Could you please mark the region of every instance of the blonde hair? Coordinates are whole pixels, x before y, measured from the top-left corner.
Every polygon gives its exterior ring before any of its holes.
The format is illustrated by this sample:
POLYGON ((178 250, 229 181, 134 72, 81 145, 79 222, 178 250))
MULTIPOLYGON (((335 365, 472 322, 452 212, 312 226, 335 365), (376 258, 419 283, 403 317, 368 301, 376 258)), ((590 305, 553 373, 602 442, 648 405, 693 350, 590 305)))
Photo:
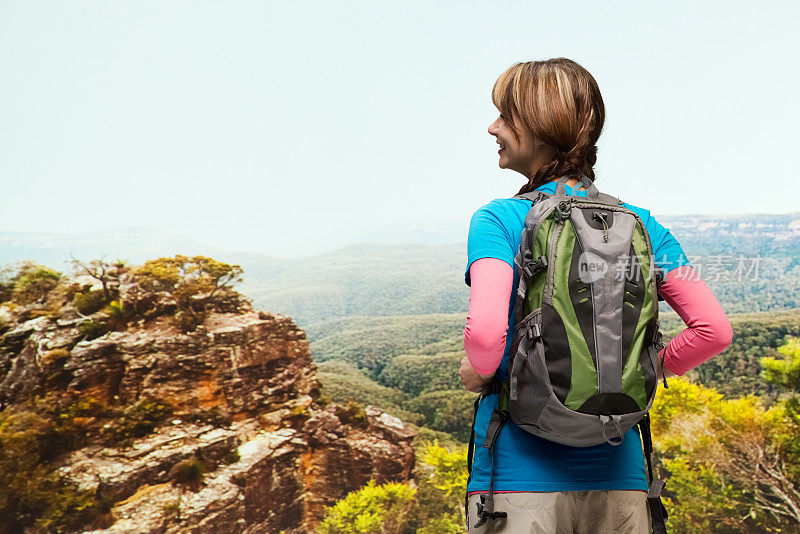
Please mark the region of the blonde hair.
POLYGON ((512 118, 517 117, 525 129, 542 142, 553 147, 556 152, 555 158, 536 172, 518 193, 528 192, 556 178, 569 174, 582 173, 595 180, 594 168, 597 158, 596 143, 602 131, 605 115, 604 104, 597 83, 590 73, 576 62, 565 58, 543 60, 515 64, 504 72, 495 83, 492 93, 493 103, 506 118, 506 122, 518 139, 519 135, 512 118))

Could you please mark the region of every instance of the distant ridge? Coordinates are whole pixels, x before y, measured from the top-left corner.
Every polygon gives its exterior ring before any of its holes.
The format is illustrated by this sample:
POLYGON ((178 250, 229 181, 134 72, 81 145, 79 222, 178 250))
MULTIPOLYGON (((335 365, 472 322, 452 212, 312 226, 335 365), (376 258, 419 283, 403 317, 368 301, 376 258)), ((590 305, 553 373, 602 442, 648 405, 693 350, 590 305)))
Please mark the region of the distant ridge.
POLYGON ((214 256, 228 253, 218 248, 202 244, 192 239, 155 228, 143 227, 125 227, 74 234, 62 233, 37 233, 0 231, 0 265, 26 260, 32 260, 56 269, 63 269, 71 254, 80 259, 91 259, 103 257, 110 261, 118 258, 137 263, 159 256, 179 254, 201 254, 214 256))
MULTIPOLYGON (((363 232, 363 236, 383 237, 386 241, 351 243, 346 240, 336 249, 317 249, 316 253, 297 258, 276 257, 260 252, 237 252, 206 245, 189 238, 150 227, 131 227, 80 234, 0 232, 0 265, 29 259, 62 271, 67 270, 70 253, 81 259, 105 258, 109 260, 120 258, 135 264, 150 259, 178 254, 211 256, 221 261, 242 265, 245 279, 239 290, 252 298, 258 308, 289 315, 302 326, 342 317, 359 316, 384 316, 465 313, 468 305, 469 289, 464 282, 466 263, 466 225, 459 241, 445 243, 450 228, 446 224, 427 233, 420 228, 388 225, 363 232)), ((693 265, 709 264, 701 273, 728 312, 752 312, 798 307, 800 300, 800 211, 787 214, 750 214, 738 216, 692 216, 688 215, 655 217, 678 239, 693 265), (718 276, 721 263, 729 272, 737 266, 741 256, 743 268, 758 267, 758 280, 727 280, 718 276)))

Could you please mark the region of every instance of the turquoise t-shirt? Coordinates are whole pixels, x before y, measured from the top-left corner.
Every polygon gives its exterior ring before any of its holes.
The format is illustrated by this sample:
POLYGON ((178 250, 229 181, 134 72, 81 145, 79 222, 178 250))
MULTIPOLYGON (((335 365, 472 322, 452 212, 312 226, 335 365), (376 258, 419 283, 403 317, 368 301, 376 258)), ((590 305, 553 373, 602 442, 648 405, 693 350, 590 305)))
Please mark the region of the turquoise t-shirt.
MULTIPOLYGON (((496 441, 494 465, 494 491, 576 491, 599 490, 647 490, 648 485, 641 441, 637 427, 632 428, 626 435, 622 444, 615 446, 606 443, 590 447, 572 447, 545 440, 525 431, 509 420, 502 429, 496 441)), ((468 242, 468 261, 465 280, 470 285, 469 266, 476 260, 489 257, 503 260, 513 267, 525 219, 532 204, 528 199, 495 199, 476 211, 470 222, 468 242)), ((671 233, 654 219, 647 210, 626 203, 622 205, 637 213, 645 225, 650 237, 656 264, 666 273, 675 268, 689 263, 680 245, 671 233)), ((482 447, 490 417, 497 404, 497 395, 488 395, 480 403, 475 424, 475 451, 468 491, 488 491, 490 462, 488 449, 482 447)), ((498 378, 504 379, 508 372, 510 346, 513 338, 514 305, 519 279, 515 269, 513 287, 509 304, 509 323, 504 354, 497 372, 498 378)), ((536 189, 551 193, 555 192, 556 182, 550 182, 536 189)), ((586 191, 576 191, 567 185, 565 194, 586 197, 586 191)))

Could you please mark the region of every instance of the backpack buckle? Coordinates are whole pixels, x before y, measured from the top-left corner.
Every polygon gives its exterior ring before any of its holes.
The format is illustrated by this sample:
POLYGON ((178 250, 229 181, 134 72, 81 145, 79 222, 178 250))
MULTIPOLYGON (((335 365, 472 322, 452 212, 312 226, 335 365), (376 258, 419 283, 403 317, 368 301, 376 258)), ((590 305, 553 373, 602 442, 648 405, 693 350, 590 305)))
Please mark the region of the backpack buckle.
POLYGON ((656 328, 656 332, 654 338, 654 343, 659 351, 664 347, 664 345, 662 341, 662 334, 658 328, 656 328))
POLYGON ((571 201, 567 200, 562 200, 557 203, 555 211, 556 213, 554 218, 558 221, 562 221, 571 218, 571 201))
POLYGON ((540 257, 527 264, 522 270, 529 279, 531 277, 540 271, 546 268, 548 264, 547 260, 545 256, 540 256, 540 257))
POLYGON ((528 326, 527 330, 527 334, 529 339, 536 339, 541 337, 541 326, 538 322, 528 326))
POLYGON ((478 519, 479 519, 475 526, 477 528, 484 525, 490 518, 492 520, 506 518, 508 513, 494 511, 494 502, 492 493, 488 495, 484 494, 480 494, 480 502, 476 503, 478 519))

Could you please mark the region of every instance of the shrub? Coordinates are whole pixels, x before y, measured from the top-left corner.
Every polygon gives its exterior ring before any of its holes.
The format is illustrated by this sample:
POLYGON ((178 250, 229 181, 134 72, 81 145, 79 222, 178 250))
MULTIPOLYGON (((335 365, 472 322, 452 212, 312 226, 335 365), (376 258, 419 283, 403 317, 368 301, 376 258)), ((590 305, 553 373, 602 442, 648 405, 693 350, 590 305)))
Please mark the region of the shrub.
POLYGON ((374 481, 370 481, 364 488, 348 494, 346 498, 327 509, 326 516, 319 529, 319 534, 358 534, 365 533, 400 534, 406 530, 414 503, 415 489, 404 483, 389 483, 379 486, 375 485, 374 481))
POLYGON ((124 330, 128 323, 134 316, 133 310, 130 306, 123 302, 118 300, 112 300, 104 310, 109 315, 108 324, 111 329, 119 331, 120 330, 124 330))
POLYGON ((90 315, 100 310, 106 302, 102 290, 91 290, 87 292, 81 292, 74 295, 72 299, 72 303, 79 312, 84 315, 90 315))
POLYGON ((91 341, 105 334, 109 331, 108 325, 104 322, 98 320, 96 321, 92 319, 88 319, 83 321, 78 325, 78 329, 84 340, 91 341))
POLYGON ((239 462, 241 457, 238 451, 238 447, 232 449, 224 456, 222 461, 227 464, 231 464, 239 462))
POLYGON ((166 403, 153 400, 143 400, 124 410, 123 414, 113 422, 108 430, 108 434, 114 441, 124 445, 130 443, 133 439, 147 435, 155 429, 157 425, 172 413, 172 408, 166 403))
POLYGON ((0 413, 0 516, 0 534, 10 534, 26 531, 31 528, 37 531, 58 532, 79 530, 81 526, 101 519, 110 510, 110 503, 102 496, 79 490, 59 478, 52 463, 58 456, 77 444, 67 437, 70 421, 59 424, 48 417, 22 407, 12 406, 0 413))
POLYGON ((289 416, 294 419, 308 419, 310 416, 310 410, 308 406, 298 405, 291 408, 289 416))
POLYGON ((170 520, 171 519, 180 520, 180 498, 175 500, 166 502, 161 505, 161 510, 166 519, 170 520))
POLYGON ((91 290, 91 284, 82 284, 75 282, 70 282, 64 289, 64 295, 67 301, 71 301, 77 294, 81 293, 85 293, 91 290))
POLYGON ((172 319, 173 324, 182 332, 186 333, 195 331, 200 324, 205 320, 205 313, 189 313, 182 310, 179 310, 172 319))
POLYGON ((94 417, 106 415, 111 415, 110 409, 105 402, 94 397, 81 397, 69 403, 59 416, 60 420, 65 420, 76 417, 94 417))
POLYGON ((800 473, 800 422, 789 413, 785 400, 767 407, 755 396, 728 399, 714 389, 704 387, 680 378, 669 378, 669 388, 660 392, 651 410, 654 446, 661 465, 671 474, 665 504, 669 510, 668 529, 685 533, 726 532, 793 532, 800 521, 800 499, 795 490, 800 473))
POLYGON ((459 534, 464 532, 465 516, 464 518, 463 501, 467 482, 466 449, 462 447, 450 450, 434 442, 421 447, 418 452, 418 460, 415 472, 415 479, 418 485, 418 508, 415 514, 414 527, 419 534, 459 534))
POLYGON ((49 268, 30 262, 26 262, 22 266, 17 274, 14 278, 14 287, 12 296, 13 300, 21 304, 29 304, 42 301, 46 298, 50 291, 56 287, 61 277, 60 273, 49 268))
POLYGON ((100 259, 91 260, 90 262, 85 263, 73 257, 71 262, 76 275, 87 275, 100 282, 102 287, 101 292, 104 302, 110 302, 118 293, 119 277, 128 270, 123 261, 118 260, 114 263, 110 263, 100 259))
POLYGON ((363 427, 367 425, 367 421, 366 412, 363 406, 354 401, 348 401, 345 406, 341 408, 338 414, 340 421, 344 424, 349 424, 358 427, 363 427))
POLYGON ((426 393, 408 402, 405 408, 421 413, 425 418, 422 424, 432 429, 448 433, 460 441, 465 442, 469 440, 474 409, 475 394, 464 390, 438 391, 426 393))
POLYGON ((0 303, 5 302, 11 299, 13 294, 14 284, 12 279, 11 268, 9 267, 0 268, 0 303))
POLYGON ((182 331, 190 331, 200 324, 209 305, 217 295, 223 293, 234 284, 241 281, 242 268, 237 265, 231 265, 202 256, 189 257, 181 255, 177 255, 171 258, 161 258, 148 261, 133 272, 142 288, 147 291, 168 293, 174 300, 176 305, 184 315, 176 319, 180 322, 182 331))
POLYGON ((203 480, 203 476, 206 471, 205 465, 198 458, 191 458, 178 463, 170 470, 170 476, 175 483, 187 486, 193 491, 198 491, 202 485, 203 480))

